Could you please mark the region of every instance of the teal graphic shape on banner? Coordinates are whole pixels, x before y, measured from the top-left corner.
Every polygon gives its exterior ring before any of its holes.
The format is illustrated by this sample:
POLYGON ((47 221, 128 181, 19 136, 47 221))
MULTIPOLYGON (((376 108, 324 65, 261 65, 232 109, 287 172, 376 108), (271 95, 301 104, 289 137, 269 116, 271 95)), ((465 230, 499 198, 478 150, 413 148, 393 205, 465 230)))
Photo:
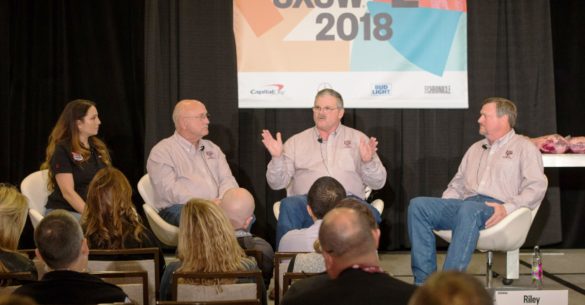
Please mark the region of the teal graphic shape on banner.
MULTIPOLYGON (((464 13, 460 11, 426 8, 393 8, 390 4, 377 2, 368 2, 368 9, 372 15, 386 13, 393 17, 391 26, 393 33, 392 37, 386 46, 377 43, 360 40, 356 40, 352 48, 351 71, 380 70, 388 69, 395 71, 417 70, 414 66, 438 76, 443 75, 451 51, 461 17, 464 13), (409 62, 404 62, 403 58, 409 62)), ((457 47, 467 47, 457 43, 457 47)))

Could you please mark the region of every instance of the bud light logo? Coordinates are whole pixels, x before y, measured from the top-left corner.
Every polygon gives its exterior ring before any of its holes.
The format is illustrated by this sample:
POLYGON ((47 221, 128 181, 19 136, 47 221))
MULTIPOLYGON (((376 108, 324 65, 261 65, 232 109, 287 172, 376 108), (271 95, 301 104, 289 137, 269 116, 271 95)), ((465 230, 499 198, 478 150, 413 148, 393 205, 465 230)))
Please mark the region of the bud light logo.
POLYGON ((388 83, 381 83, 377 84, 374 84, 371 91, 371 96, 390 96, 392 93, 392 84, 388 83))

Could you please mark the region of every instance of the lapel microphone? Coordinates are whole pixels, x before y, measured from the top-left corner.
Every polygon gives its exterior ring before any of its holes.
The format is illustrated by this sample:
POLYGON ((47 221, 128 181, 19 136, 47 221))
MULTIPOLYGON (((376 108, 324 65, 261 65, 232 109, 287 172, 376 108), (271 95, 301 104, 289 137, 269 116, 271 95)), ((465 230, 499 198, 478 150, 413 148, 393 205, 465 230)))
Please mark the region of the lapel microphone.
POLYGON ((323 139, 319 136, 317 140, 321 145, 323 143, 323 139))

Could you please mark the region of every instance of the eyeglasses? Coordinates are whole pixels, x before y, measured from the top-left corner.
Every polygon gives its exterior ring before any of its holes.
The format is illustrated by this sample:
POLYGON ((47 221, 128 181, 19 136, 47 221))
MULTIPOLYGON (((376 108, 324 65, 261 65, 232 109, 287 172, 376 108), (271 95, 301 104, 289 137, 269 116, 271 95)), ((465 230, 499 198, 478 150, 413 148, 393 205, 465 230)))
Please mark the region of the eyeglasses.
POLYGON ((209 119, 211 118, 211 114, 209 113, 205 113, 195 116, 182 116, 185 118, 195 118, 200 120, 209 119))
POLYGON ((338 109, 338 107, 331 107, 325 106, 327 107, 314 106, 312 108, 314 112, 319 113, 322 111, 326 113, 328 113, 334 110, 338 109))

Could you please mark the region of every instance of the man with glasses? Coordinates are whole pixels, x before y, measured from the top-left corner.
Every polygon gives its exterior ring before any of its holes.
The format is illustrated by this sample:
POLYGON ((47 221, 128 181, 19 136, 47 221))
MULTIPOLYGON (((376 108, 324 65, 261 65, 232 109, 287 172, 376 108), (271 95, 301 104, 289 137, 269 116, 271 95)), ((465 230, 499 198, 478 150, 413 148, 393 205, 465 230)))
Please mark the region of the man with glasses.
POLYGON ((180 100, 173 110, 173 119, 176 131, 172 136, 162 140, 152 148, 147 163, 147 170, 155 190, 159 198, 158 202, 151 203, 159 210, 159 215, 166 221, 174 225, 178 226, 183 205, 192 198, 201 198, 211 200, 217 203, 228 189, 239 187, 229 167, 224 154, 218 146, 209 140, 202 138, 209 133, 210 116, 202 102, 195 100, 180 100))
MULTIPOLYGON (((268 183, 272 189, 276 190, 286 188, 288 197, 282 200, 277 225, 276 239, 277 247, 282 236, 290 230, 306 228, 312 225, 313 221, 307 211, 307 193, 312 184, 319 178, 323 176, 331 176, 341 183, 349 195, 355 196, 365 203, 365 186, 378 190, 384 186, 387 174, 386 170, 376 153, 378 142, 374 137, 368 138, 364 133, 341 124, 341 120, 344 114, 343 99, 339 93, 332 89, 323 89, 317 93, 314 103, 313 114, 315 126, 293 136, 284 143, 279 131, 275 139, 267 129, 262 132, 263 143, 273 158, 268 165, 266 175, 268 183)), ((380 211, 371 208, 377 221, 381 222, 380 211)))

